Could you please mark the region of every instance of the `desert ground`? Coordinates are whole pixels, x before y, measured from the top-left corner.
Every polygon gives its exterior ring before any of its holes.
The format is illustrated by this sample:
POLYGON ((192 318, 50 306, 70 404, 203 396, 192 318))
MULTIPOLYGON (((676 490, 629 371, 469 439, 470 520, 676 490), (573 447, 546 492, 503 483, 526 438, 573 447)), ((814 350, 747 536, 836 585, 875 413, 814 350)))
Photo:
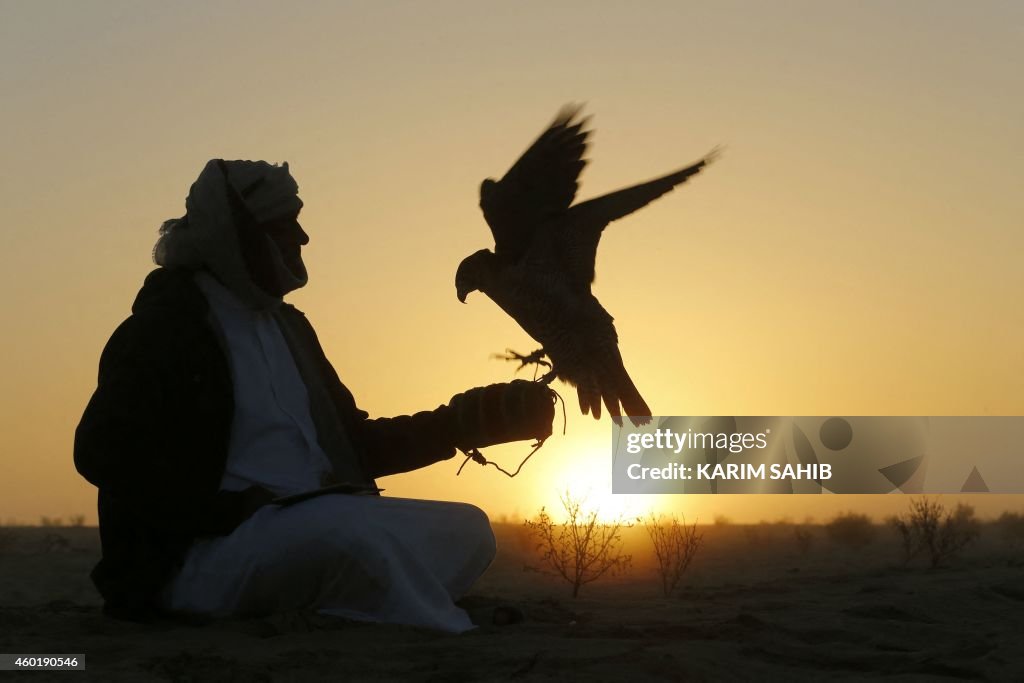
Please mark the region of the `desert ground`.
POLYGON ((57 677, 99 681, 544 680, 620 681, 625 680, 856 680, 883 676, 891 680, 1024 680, 1024 547, 1000 537, 992 524, 984 525, 980 540, 944 566, 931 569, 926 561, 903 565, 895 532, 880 526, 868 544, 856 547, 830 540, 823 525, 801 525, 811 540, 801 549, 792 524, 704 525, 703 545, 674 595, 664 598, 646 531, 640 526, 624 531, 624 551, 634 557, 629 572, 584 586, 577 600, 565 581, 524 568, 538 563, 527 529, 517 524, 495 524, 498 558, 472 592, 476 599, 510 601, 527 615, 523 624, 488 626, 458 637, 409 627, 360 624, 300 613, 195 626, 172 622, 141 625, 105 619, 87 573, 99 557, 98 531, 90 527, 3 527, 0 536, 0 653, 86 653, 85 673, 21 672, 0 674, 4 680, 51 680, 57 677))

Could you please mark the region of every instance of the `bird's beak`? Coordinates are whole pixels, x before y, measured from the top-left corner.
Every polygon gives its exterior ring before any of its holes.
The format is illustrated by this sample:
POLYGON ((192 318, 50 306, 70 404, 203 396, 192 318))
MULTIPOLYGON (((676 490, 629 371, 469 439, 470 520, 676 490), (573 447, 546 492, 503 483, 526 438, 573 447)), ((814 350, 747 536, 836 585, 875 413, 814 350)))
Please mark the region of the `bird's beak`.
POLYGON ((457 297, 460 302, 464 304, 466 303, 466 299, 469 293, 469 291, 462 289, 457 289, 457 297))

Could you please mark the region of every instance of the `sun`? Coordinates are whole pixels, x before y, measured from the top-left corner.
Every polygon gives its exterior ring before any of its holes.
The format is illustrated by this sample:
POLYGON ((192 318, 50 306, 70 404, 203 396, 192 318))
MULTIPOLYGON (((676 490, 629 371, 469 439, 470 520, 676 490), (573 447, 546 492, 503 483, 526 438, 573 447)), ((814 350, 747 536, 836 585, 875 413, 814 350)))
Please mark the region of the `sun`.
POLYGON ((566 492, 574 500, 581 502, 582 509, 587 512, 596 511, 599 520, 606 523, 620 520, 631 522, 653 513, 658 515, 659 497, 653 496, 612 493, 611 467, 607 460, 608 453, 600 453, 598 458, 592 449, 575 449, 571 456, 565 459, 565 464, 558 479, 561 485, 557 493, 553 493, 544 504, 556 520, 561 521, 563 506, 558 497, 566 492))

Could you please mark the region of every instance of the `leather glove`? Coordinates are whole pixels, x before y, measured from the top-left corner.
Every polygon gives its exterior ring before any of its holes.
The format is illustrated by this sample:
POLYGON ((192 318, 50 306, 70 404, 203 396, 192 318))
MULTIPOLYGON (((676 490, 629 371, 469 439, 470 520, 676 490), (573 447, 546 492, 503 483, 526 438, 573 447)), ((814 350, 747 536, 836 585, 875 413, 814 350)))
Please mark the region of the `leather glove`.
POLYGON ((474 388, 453 397, 448 405, 455 415, 456 423, 456 446, 464 451, 502 443, 523 440, 543 440, 550 436, 555 412, 554 393, 543 383, 524 380, 515 381, 474 388))

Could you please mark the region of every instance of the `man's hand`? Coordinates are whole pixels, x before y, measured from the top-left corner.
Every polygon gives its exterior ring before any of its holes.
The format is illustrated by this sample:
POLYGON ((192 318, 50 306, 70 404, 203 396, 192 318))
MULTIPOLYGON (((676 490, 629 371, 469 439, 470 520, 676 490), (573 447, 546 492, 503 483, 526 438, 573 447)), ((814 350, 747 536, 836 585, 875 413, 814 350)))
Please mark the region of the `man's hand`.
POLYGON ((475 388, 453 397, 448 405, 454 411, 457 422, 457 446, 463 450, 522 440, 533 440, 542 441, 551 435, 554 416, 554 394, 545 384, 523 380, 475 388))

